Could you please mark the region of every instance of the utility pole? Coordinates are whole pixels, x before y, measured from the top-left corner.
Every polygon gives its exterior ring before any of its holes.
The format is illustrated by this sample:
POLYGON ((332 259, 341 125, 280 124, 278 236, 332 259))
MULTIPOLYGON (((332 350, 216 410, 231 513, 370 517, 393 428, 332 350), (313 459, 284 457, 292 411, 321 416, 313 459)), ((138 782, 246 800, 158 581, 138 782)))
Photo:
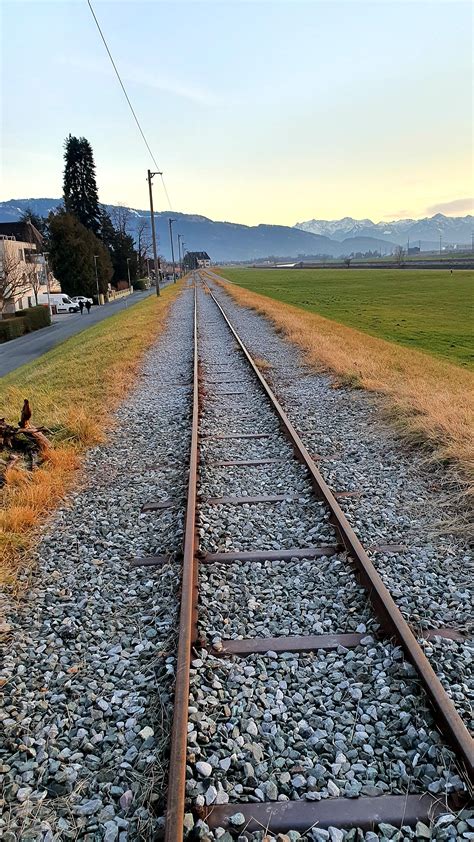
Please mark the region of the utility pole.
POLYGON ((172 225, 176 220, 171 218, 168 219, 169 224, 169 228, 171 247, 171 251, 173 267, 173 282, 176 283, 176 271, 175 267, 174 248, 173 240, 172 225))
POLYGON ((155 273, 156 295, 160 295, 160 266, 157 253, 156 238, 154 212, 153 206, 152 183, 152 178, 156 175, 161 175, 161 172, 152 172, 148 169, 147 174, 149 190, 150 207, 150 211, 152 234, 153 250, 155 273))
POLYGON ((183 273, 183 270, 181 252, 181 242, 182 234, 177 234, 178 240, 178 252, 180 271, 180 275, 184 274, 183 273))
POLYGON ((128 283, 129 287, 129 291, 131 291, 131 287, 130 268, 130 262, 131 258, 128 258, 126 259, 127 263, 128 283))
POLYGON ((440 256, 442 253, 442 236, 440 233, 439 242, 440 240, 439 251, 440 256))
POLYGON ((98 255, 94 255, 95 274, 96 278, 96 285, 97 291, 98 305, 100 306, 101 302, 100 301, 100 294, 98 276, 97 263, 98 255))
POLYGON ((185 262, 184 264, 185 257, 185 252, 186 246, 183 239, 182 244, 182 251, 183 269, 183 275, 185 271, 185 262))

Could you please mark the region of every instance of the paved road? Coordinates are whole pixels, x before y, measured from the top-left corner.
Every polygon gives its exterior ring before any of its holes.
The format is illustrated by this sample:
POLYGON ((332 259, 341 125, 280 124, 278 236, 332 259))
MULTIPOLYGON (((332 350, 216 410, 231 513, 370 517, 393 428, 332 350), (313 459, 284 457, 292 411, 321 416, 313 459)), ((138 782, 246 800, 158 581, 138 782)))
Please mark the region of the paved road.
POLYGON ((35 359, 48 351, 71 336, 124 309, 132 306, 150 295, 155 294, 154 287, 150 290, 135 292, 131 295, 100 307, 96 306, 92 307, 90 314, 63 314, 53 317, 53 325, 0 344, 0 376, 4 376, 18 367, 35 359))

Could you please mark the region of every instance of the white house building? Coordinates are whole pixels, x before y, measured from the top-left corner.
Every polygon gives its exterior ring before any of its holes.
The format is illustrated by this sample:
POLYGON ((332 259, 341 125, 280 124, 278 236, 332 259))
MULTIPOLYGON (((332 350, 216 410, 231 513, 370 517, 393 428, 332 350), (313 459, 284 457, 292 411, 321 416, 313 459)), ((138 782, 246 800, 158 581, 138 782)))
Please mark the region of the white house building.
POLYGON ((14 223, 0 223, 0 316, 6 316, 36 304, 38 295, 47 291, 46 262, 43 254, 38 253, 42 246, 42 236, 30 222, 16 222, 14 223))

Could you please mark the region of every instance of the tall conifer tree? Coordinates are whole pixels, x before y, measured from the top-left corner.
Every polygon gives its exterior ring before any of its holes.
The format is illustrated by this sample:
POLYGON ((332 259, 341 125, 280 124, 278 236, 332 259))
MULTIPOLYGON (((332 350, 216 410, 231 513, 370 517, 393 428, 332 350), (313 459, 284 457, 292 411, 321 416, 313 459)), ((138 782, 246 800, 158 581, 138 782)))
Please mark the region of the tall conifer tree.
POLYGON ((49 216, 49 250, 51 264, 55 274, 61 284, 62 291, 70 295, 78 295, 95 296, 97 285, 95 269, 95 259, 97 259, 97 274, 100 291, 105 294, 113 273, 109 252, 100 239, 95 236, 90 229, 86 229, 78 220, 77 216, 61 210, 49 216))
POLYGON ((100 230, 100 211, 92 147, 85 137, 79 138, 69 135, 65 143, 65 152, 64 157, 65 163, 63 189, 64 195, 64 203, 66 211, 75 215, 82 225, 97 235, 100 230))

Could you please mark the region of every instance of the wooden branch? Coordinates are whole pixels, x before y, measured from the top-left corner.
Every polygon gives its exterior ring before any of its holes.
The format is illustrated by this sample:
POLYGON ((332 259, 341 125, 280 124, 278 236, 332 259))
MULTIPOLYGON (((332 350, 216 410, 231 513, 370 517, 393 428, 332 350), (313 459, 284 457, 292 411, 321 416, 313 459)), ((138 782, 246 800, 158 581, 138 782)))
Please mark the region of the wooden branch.
POLYGON ((14 426, 6 422, 4 418, 0 418, 0 450, 7 451, 8 459, 0 468, 0 485, 2 485, 5 471, 15 463, 22 456, 26 460, 31 471, 35 463, 35 457, 45 458, 52 447, 51 442, 40 428, 28 426, 31 413, 28 402, 25 400, 18 426, 14 426))

